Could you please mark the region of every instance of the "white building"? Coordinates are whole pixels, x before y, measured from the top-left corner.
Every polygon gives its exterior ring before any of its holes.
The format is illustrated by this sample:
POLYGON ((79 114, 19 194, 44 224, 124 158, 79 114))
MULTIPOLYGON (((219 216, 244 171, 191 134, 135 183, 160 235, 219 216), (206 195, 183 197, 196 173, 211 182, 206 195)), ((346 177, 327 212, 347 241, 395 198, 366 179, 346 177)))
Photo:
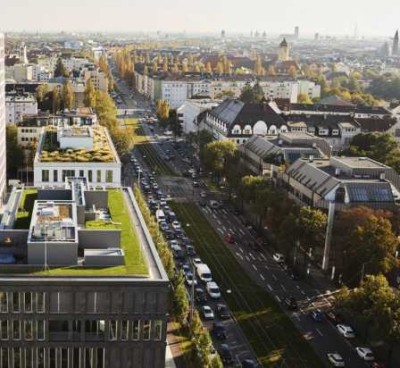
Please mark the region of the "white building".
POLYGON ((29 114, 29 115, 38 113, 38 104, 34 94, 26 93, 10 92, 6 94, 6 120, 7 124, 11 124, 15 123, 21 119, 23 115, 29 114))
POLYGON ((302 94, 307 95, 312 99, 316 98, 320 98, 321 94, 321 86, 311 81, 305 80, 299 80, 297 81, 298 87, 298 94, 302 94))
POLYGON ((191 80, 187 81, 183 80, 162 80, 161 83, 161 99, 168 101, 172 108, 177 108, 183 104, 186 100, 191 98, 196 95, 205 96, 210 96, 210 82, 203 80, 191 80))
POLYGON ((112 187, 119 187, 121 184, 121 164, 120 160, 109 135, 106 128, 99 126, 95 126, 69 127, 50 127, 42 128, 42 133, 40 137, 34 161, 34 186, 39 187, 63 187, 66 177, 86 177, 89 186, 112 187), (86 148, 82 148, 82 141, 84 141, 86 148), (63 148, 57 148, 60 143, 63 148))
POLYGON ((5 82, 4 49, 4 38, 3 34, 0 34, 0 206, 1 206, 5 194, 6 188, 6 125, 5 92, 5 82))
POLYGON ((182 126, 184 134, 187 134, 191 132, 197 132, 198 128, 197 119, 200 113, 206 110, 217 106, 221 102, 220 100, 202 99, 187 99, 177 110, 178 118, 182 126))
POLYGON ((105 73, 101 71, 100 70, 99 68, 95 67, 90 67, 92 68, 87 68, 83 69, 82 74, 85 83, 90 79, 92 83, 96 90, 107 92, 109 83, 108 79, 105 73))
POLYGON ((33 79, 33 65, 15 64, 16 65, 6 67, 6 79, 10 79, 14 80, 18 83, 30 81, 34 80, 33 79))

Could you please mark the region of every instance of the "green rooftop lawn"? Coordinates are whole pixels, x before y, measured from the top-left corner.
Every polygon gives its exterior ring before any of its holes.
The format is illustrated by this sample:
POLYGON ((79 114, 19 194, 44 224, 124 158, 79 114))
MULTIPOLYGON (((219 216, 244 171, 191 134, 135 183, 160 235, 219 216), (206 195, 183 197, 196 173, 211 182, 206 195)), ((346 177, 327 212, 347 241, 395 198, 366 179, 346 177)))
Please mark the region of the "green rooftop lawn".
POLYGON ((241 267, 232 254, 226 248, 227 246, 196 205, 187 203, 170 203, 173 209, 182 223, 190 225, 185 228, 188 236, 194 241, 197 252, 210 267, 214 278, 218 283, 222 291, 231 290, 230 293, 223 293, 226 301, 260 361, 265 367, 306 368, 318 368, 323 366, 316 354, 306 340, 299 332, 286 314, 280 308, 274 298, 254 282, 241 267))
POLYGON ((37 189, 31 188, 33 189, 24 189, 21 198, 14 228, 19 229, 29 229, 30 222, 32 214, 34 203, 37 198, 37 189))
MULTIPOLYGON (((148 270, 146 261, 142 252, 138 237, 135 231, 126 206, 122 191, 118 189, 108 190, 108 204, 112 220, 114 224, 112 228, 121 230, 121 247, 125 253, 125 265, 120 266, 96 268, 82 267, 70 267, 54 268, 47 271, 40 271, 35 274, 54 276, 125 276, 129 275, 148 276, 148 270), (122 225, 117 225, 118 222, 122 225)), ((88 222, 93 229, 107 229, 109 225, 102 224, 98 221, 88 222)))

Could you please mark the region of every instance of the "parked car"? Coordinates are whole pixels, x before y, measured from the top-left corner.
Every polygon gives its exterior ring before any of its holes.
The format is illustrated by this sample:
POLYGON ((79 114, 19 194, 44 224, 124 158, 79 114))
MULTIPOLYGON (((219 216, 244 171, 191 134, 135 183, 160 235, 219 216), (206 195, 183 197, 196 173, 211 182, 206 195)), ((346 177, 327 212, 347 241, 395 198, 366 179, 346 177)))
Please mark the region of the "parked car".
POLYGON ((339 324, 336 326, 339 333, 343 336, 347 338, 354 338, 355 336, 355 334, 353 330, 350 326, 342 324, 339 324))
POLYGON ((335 367, 345 367, 345 363, 342 357, 339 353, 335 352, 331 353, 327 353, 327 358, 330 363, 335 367))
POLYGON ((229 233, 227 233, 224 237, 224 241, 230 244, 234 244, 235 243, 235 239, 233 234, 229 233))
POLYGON ((202 304, 206 302, 207 302, 207 297, 205 292, 204 289, 197 287, 195 289, 195 295, 194 297, 196 302, 202 304))
POLYGON ((221 359, 225 366, 226 365, 230 365, 234 363, 233 355, 229 346, 230 345, 225 344, 221 344, 219 352, 221 359))
POLYGON ((211 334, 217 338, 217 339, 224 340, 226 339, 226 330, 224 325, 220 322, 214 322, 212 326, 211 333, 211 334))
POLYGON ((230 314, 229 310, 226 305, 222 304, 217 304, 217 308, 216 308, 219 318, 224 319, 228 319, 230 318, 230 314))
POLYGON ((187 245, 189 246, 186 246, 186 251, 188 256, 190 257, 194 257, 196 254, 195 248, 191 245, 187 245))
POLYGON ((191 271, 190 271, 185 274, 185 276, 186 282, 188 286, 192 286, 194 283, 195 287, 197 285, 197 281, 194 277, 191 271))
POLYGON ((309 316, 316 322, 322 322, 323 320, 323 315, 321 311, 317 309, 318 310, 314 310, 309 313, 309 316))
POLYGON ((219 299, 221 296, 220 290, 216 282, 210 281, 212 282, 207 282, 206 287, 207 292, 211 299, 219 299))
POLYGON ((175 231, 177 230, 181 230, 181 224, 177 221, 173 221, 171 225, 172 225, 172 226, 175 231))
POLYGON ((374 355, 371 349, 366 347, 356 347, 355 349, 357 353, 360 358, 366 361, 374 361, 375 359, 374 355))
POLYGON ((214 313, 211 307, 207 305, 203 305, 201 309, 204 319, 210 320, 214 319, 214 313))

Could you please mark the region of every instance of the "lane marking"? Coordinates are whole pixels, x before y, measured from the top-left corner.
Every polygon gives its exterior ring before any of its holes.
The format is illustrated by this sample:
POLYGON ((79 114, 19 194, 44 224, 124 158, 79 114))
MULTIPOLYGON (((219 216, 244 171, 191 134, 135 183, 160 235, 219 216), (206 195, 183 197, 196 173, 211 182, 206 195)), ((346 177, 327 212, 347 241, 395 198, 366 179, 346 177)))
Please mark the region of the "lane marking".
POLYGON ((267 284, 267 288, 271 291, 273 291, 273 289, 271 285, 269 284, 267 284))
POLYGON ((260 273, 260 277, 264 282, 265 280, 265 279, 263 275, 261 274, 260 273))
POLYGON ((222 226, 222 227, 226 233, 227 230, 225 226, 222 226))
POLYGON ((317 327, 316 330, 320 336, 323 336, 323 334, 317 327))
POLYGON ((242 261, 243 259, 243 257, 240 253, 236 252, 236 254, 242 261))
POLYGON ((239 249, 242 253, 244 252, 242 248, 240 246, 239 249))
POLYGON ((269 269, 268 265, 265 265, 265 269, 269 270, 269 269))
POLYGON ((250 260, 248 256, 245 256, 245 259, 248 261, 246 262, 250 262, 250 260))
POLYGON ((240 227, 239 230, 241 234, 242 232, 242 235, 245 235, 245 233, 240 227))
POLYGON ((297 289, 300 290, 300 286, 298 285, 296 285, 297 289))
POLYGON ((277 281, 277 276, 276 278, 275 274, 272 274, 272 278, 276 281, 277 281))
POLYGON ((218 219, 216 220, 219 225, 221 226, 222 224, 220 220, 218 219))
POLYGON ((217 228, 217 232, 218 230, 222 235, 223 233, 223 231, 219 228, 217 228))
POLYGON ((261 262, 264 260, 260 257, 258 257, 258 260, 261 262))
POLYGON ((301 292, 304 296, 305 295, 307 294, 303 291, 305 290, 301 290, 301 292))
POLYGON ((256 266, 253 264, 252 263, 252 267, 253 267, 255 271, 258 271, 256 266))
POLYGON ((282 283, 281 286, 284 292, 285 291, 286 293, 286 289, 282 283))
POLYGON ((250 252, 249 251, 249 256, 254 260, 256 260, 255 256, 250 252))
POLYGON ((277 301, 280 303, 281 301, 282 300, 278 297, 280 296, 276 296, 277 301))
POLYGON ((266 261, 267 259, 263 253, 261 253, 261 257, 266 261))

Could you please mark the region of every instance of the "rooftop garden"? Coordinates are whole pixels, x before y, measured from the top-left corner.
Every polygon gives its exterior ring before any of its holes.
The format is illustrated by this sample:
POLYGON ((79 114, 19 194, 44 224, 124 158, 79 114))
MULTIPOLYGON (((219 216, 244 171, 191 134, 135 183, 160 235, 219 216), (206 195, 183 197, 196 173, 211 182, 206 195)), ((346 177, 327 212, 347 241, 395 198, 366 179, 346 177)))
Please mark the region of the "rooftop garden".
POLYGON ((29 229, 34 203, 37 198, 37 189, 31 188, 33 189, 24 189, 20 202, 17 214, 15 223, 14 228, 19 229, 29 229))
POLYGON ((43 162, 114 162, 114 157, 107 138, 102 127, 98 126, 99 127, 92 127, 93 131, 93 149, 77 148, 60 149, 57 139, 57 127, 48 127, 46 131, 44 140, 40 156, 40 161, 43 162))

